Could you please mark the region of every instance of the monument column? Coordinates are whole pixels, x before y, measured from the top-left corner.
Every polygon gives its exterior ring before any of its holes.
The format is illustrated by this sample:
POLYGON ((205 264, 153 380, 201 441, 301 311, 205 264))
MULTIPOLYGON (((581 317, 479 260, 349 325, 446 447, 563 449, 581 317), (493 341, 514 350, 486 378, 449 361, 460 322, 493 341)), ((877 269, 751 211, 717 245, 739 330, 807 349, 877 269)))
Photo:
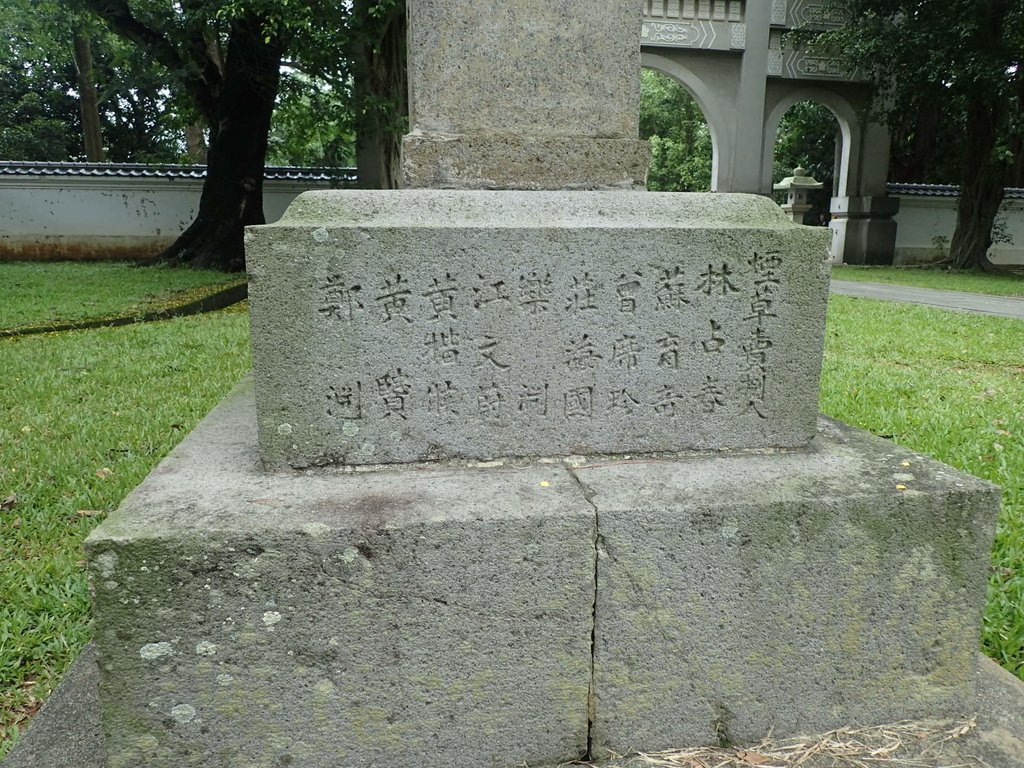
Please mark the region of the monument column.
POLYGON ((564 4, 535 0, 512 3, 482 3, 477 0, 412 0, 409 4, 409 59, 410 133, 403 139, 403 171, 405 187, 456 189, 641 189, 645 187, 648 158, 647 143, 639 141, 640 49, 636 33, 641 21, 641 3, 580 0, 567 12, 564 4))

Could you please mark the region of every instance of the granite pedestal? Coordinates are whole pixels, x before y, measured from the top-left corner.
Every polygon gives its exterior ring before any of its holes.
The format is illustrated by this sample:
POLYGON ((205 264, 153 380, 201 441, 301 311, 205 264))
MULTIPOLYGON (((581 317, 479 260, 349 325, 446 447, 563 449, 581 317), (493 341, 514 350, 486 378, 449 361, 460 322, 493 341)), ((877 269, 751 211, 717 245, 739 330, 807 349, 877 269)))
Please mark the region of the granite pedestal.
POLYGON ((847 427, 825 420, 807 451, 504 461, 265 473, 259 470, 251 385, 245 384, 214 412, 87 541, 95 599, 96 642, 108 768, 208 766, 482 766, 551 765, 593 754, 784 734, 915 714, 962 715, 971 707, 988 546, 998 498, 994 487, 847 427))
POLYGON ((597 192, 504 192, 409 190, 303 194, 280 222, 247 233, 256 391, 262 456, 269 466, 390 463, 430 459, 805 446, 814 432, 828 285, 827 231, 792 225, 772 201, 757 196, 597 192))

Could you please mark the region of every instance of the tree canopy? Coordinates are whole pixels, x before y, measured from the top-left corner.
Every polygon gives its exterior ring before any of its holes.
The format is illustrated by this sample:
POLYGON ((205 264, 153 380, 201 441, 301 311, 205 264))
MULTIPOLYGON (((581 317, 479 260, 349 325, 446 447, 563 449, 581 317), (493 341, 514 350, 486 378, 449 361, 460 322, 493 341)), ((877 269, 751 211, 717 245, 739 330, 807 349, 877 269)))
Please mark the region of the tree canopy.
MULTIPOLYGON (((786 177, 792 175, 795 168, 803 167, 811 177, 824 184, 822 190, 813 190, 808 193, 808 201, 812 207, 804 220, 809 224, 821 222, 822 216, 829 217, 832 197, 835 193, 836 142, 839 122, 828 108, 814 102, 802 101, 792 106, 783 116, 778 129, 774 148, 773 181, 777 183, 786 177)), ((776 193, 780 202, 784 193, 776 193)))
POLYGON ((642 73, 641 87, 640 138, 650 141, 651 159, 648 175, 648 189, 654 191, 708 191, 711 183, 712 149, 710 129, 698 104, 679 82, 657 71, 645 69, 642 73))
POLYGON ((9 45, 0 55, 4 65, 0 74, 0 107, 5 113, 5 129, 0 134, 0 158, 20 160, 109 160, 117 162, 176 162, 182 159, 181 116, 174 104, 174 94, 168 90, 166 73, 115 36, 106 32, 98 22, 54 0, 7 0, 0 8, 0 32, 9 45), (87 147, 85 125, 94 120, 98 147, 87 147), (82 92, 84 83, 93 83, 95 102, 87 108, 82 92), (82 114, 91 108, 93 115, 82 114))
POLYGON ((834 5, 848 15, 849 24, 819 36, 811 46, 841 57, 871 77, 876 87, 876 111, 889 124, 904 150, 903 162, 920 175, 958 173, 961 191, 956 229, 950 247, 949 258, 955 267, 990 267, 986 254, 992 242, 992 229, 1006 183, 1020 176, 1023 127, 1024 72, 1020 71, 1024 52, 1024 0, 860 0, 833 0, 834 5), (961 145, 959 169, 949 169, 937 140, 943 135, 961 145))

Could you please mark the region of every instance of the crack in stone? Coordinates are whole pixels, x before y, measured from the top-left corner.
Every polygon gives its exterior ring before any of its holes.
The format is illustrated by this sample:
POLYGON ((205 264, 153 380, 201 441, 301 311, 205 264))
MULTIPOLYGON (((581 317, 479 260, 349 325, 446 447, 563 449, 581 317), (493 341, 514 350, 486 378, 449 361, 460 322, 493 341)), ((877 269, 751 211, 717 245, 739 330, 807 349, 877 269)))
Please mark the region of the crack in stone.
POLYGON ((600 538, 600 519, 598 507, 593 503, 594 492, 578 476, 572 468, 567 468, 568 474, 579 488, 584 498, 594 511, 593 555, 594 559, 593 598, 591 618, 590 677, 588 689, 587 734, 585 754, 580 758, 584 761, 594 760, 594 746, 593 741, 596 710, 595 671, 597 606, 598 592, 598 573, 600 538))

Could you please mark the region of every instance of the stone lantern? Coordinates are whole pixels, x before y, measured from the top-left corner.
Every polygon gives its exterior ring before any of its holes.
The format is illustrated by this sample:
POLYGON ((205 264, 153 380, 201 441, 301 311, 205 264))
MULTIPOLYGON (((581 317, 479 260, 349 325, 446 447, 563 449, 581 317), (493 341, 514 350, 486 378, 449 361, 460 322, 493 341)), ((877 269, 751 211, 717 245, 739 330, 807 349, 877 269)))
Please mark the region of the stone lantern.
POLYGON ((774 185, 774 191, 787 191, 787 202, 781 206, 795 224, 803 224, 805 216, 812 206, 808 203, 807 196, 808 190, 823 189, 823 183, 817 181, 812 177, 808 176, 805 168, 798 167, 793 170, 793 175, 774 185))

